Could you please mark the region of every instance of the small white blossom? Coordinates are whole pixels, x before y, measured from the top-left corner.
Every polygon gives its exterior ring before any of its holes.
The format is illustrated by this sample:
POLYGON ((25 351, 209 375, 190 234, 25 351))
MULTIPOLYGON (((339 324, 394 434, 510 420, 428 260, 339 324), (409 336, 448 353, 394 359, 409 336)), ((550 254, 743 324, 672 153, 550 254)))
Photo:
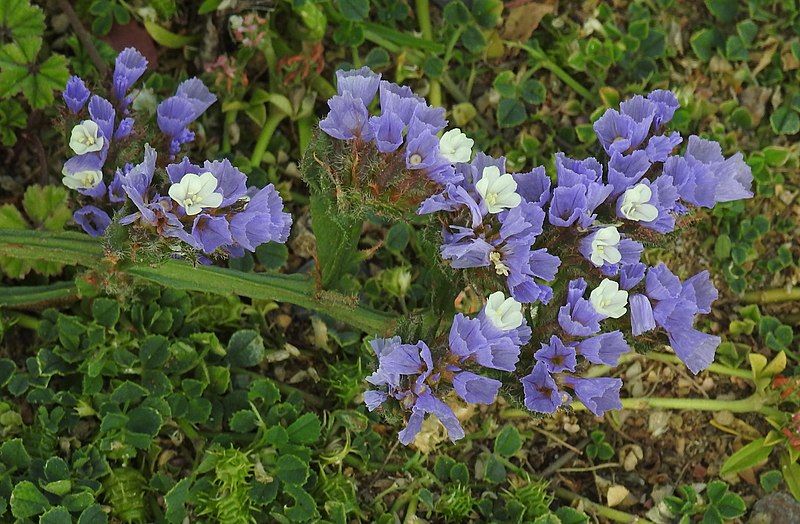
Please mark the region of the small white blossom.
POLYGON ((488 166, 483 170, 481 179, 475 185, 476 190, 486 203, 488 212, 494 214, 502 212, 503 210, 517 207, 521 202, 521 196, 516 193, 517 185, 511 174, 505 174, 501 175, 499 169, 495 166, 488 166))
POLYGON ((474 140, 471 139, 458 128, 454 128, 444 133, 440 139, 439 148, 440 154, 452 163, 463 162, 469 162, 471 157, 474 140))
POLYGON ((218 181, 211 172, 205 172, 200 175, 189 173, 182 177, 179 183, 172 184, 169 189, 168 193, 170 197, 183 207, 187 215, 195 215, 201 212, 202 208, 215 208, 219 207, 223 199, 223 195, 219 193, 214 192, 217 187, 218 181))
POLYGON ((624 217, 634 221, 639 221, 650 222, 656 219, 658 215, 658 209, 653 205, 648 203, 652 196, 652 190, 645 184, 641 183, 625 191, 620 210, 624 217))
POLYGON ((606 262, 613 264, 619 263, 622 257, 618 247, 621 238, 620 234, 615 226, 609 226, 598 230, 594 235, 591 242, 591 255, 590 260, 595 266, 600 267, 606 262))
POLYGON ((626 309, 628 297, 628 292, 624 290, 620 290, 618 283, 609 279, 603 279, 601 283, 590 294, 590 302, 597 313, 606 317, 619 318, 626 313, 626 309))
POLYGON ((104 145, 104 139, 99 133, 99 126, 93 120, 86 120, 74 126, 72 130, 69 145, 72 150, 78 155, 82 155, 87 153, 100 151, 104 145))
POLYGON ((102 172, 98 170, 87 170, 75 172, 69 172, 63 169, 62 174, 63 174, 62 183, 67 187, 74 190, 79 189, 91 189, 97 186, 102 180, 102 172))
POLYGON ((502 331, 507 331, 518 328, 525 321, 522 312, 522 304, 511 297, 506 298, 503 292, 499 291, 490 295, 484 310, 487 318, 491 321, 493 325, 502 331))

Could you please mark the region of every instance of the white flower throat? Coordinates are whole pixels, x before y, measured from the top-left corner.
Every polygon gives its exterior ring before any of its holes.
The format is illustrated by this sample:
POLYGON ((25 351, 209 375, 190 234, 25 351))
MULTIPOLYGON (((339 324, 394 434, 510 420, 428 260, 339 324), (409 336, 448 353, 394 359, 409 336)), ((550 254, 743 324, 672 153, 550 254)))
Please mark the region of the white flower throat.
POLYGON ((96 152, 102 150, 104 145, 104 138, 100 133, 98 124, 91 120, 85 120, 73 127, 70 138, 69 146, 77 155, 81 155, 92 152, 96 152))
POLYGON ((502 257, 501 253, 497 251, 494 251, 489 254, 489 258, 491 262, 494 266, 497 274, 503 276, 509 276, 510 268, 502 261, 502 257))
POLYGON ((481 178, 475 185, 475 189, 482 198, 487 207, 488 213, 493 214, 499 213, 506 209, 511 209, 517 207, 521 202, 521 196, 516 193, 517 186, 516 182, 511 174, 505 174, 501 175, 498 167, 494 166, 489 166, 483 169, 481 178))

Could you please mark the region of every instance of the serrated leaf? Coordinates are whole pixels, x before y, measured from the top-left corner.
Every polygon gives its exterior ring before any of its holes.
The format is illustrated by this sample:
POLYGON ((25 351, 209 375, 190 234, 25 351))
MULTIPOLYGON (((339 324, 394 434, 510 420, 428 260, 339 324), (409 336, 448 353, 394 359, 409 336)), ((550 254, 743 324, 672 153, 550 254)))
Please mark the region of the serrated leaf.
MULTIPOLYGON (((28 0, 4 0, 0 5, 0 35, 6 35, 12 40, 19 40, 28 37, 32 37, 41 36, 45 29, 44 14, 42 10, 36 6, 32 6, 28 0)), ((7 43, 0 39, 0 43, 7 43)))
POLYGON ((105 524, 109 521, 107 515, 99 504, 95 504, 86 508, 81 514, 78 520, 78 524, 105 524))
POLYGON ((232 335, 227 348, 227 358, 232 367, 250 367, 258 365, 265 358, 265 350, 262 337, 256 331, 252 330, 241 330, 236 332, 232 335))
POLYGON ((359 21, 363 20, 368 16, 370 7, 369 0, 337 0, 336 4, 339 10, 345 19, 352 21, 359 21))
POLYGON ((16 439, 7 440, 0 445, 0 461, 8 468, 15 468, 22 471, 30 466, 31 459, 21 439, 15 438, 16 439))
POLYGON ((32 220, 34 224, 39 225, 50 231, 61 231, 72 215, 68 205, 68 193, 65 188, 57 186, 46 186, 32 185, 27 188, 23 197, 23 207, 28 217, 32 220))
POLYGON ((285 493, 291 497, 295 503, 293 506, 286 508, 285 515, 293 522, 304 522, 313 519, 317 513, 315 501, 308 493, 299 486, 291 485, 285 486, 285 493))
POLYGON ((527 119, 527 113, 523 104, 517 99, 504 98, 500 100, 497 108, 496 115, 498 125, 502 128, 508 128, 520 125, 527 119))
POLYGON ((30 518, 43 513, 48 510, 51 506, 47 499, 31 481, 22 481, 14 486, 10 499, 10 505, 13 516, 22 519, 30 518))
POLYGON ((172 487, 167 493, 164 498, 166 507, 165 518, 171 524, 179 524, 183 522, 187 515, 185 504, 190 500, 190 489, 192 481, 190 478, 183 478, 172 487))
POLYGON ((308 465, 295 455, 286 454, 279 457, 276 464, 277 465, 276 474, 277 478, 283 482, 290 485, 302 485, 308 477, 309 469, 308 465))
POLYGON ((62 506, 56 506, 46 511, 39 519, 39 524, 72 524, 72 519, 68 509, 62 506))
POLYGON ((105 327, 110 328, 117 324, 120 316, 120 307, 118 302, 109 298, 103 298, 102 297, 94 300, 92 304, 92 315, 96 322, 105 327))
POLYGON ((293 443, 300 444, 312 444, 316 442, 320 436, 321 426, 319 419, 315 413, 306 413, 300 417, 288 426, 287 430, 289 438, 293 443))
POLYGON ((234 413, 229 422, 229 426, 232 431, 239 433, 248 433, 257 427, 258 419, 254 412, 250 410, 241 410, 234 413))

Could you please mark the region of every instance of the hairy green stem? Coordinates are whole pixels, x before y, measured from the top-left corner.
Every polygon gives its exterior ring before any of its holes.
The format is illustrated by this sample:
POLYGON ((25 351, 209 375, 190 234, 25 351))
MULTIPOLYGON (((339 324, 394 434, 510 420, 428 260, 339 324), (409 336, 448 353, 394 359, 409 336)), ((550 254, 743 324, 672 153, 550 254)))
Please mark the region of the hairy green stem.
MULTIPOLYGON (((705 411, 730 411, 736 413, 761 412, 765 407, 765 399, 758 394, 754 394, 744 399, 732 400, 727 400, 696 398, 668 398, 650 397, 621 399, 622 409, 643 410, 652 408, 686 410, 705 411)), ((580 402, 576 401, 570 404, 572 409, 578 411, 588 409, 580 402)))
POLYGON ((779 288, 745 293, 742 297, 742 302, 750 304, 756 303, 757 304, 776 303, 800 300, 800 287, 793 287, 791 288, 779 288))
MULTIPOLYGON (((681 361, 676 355, 652 351, 643 353, 629 353, 622 356, 619 360, 617 366, 627 363, 639 358, 667 363, 682 365, 681 361)), ((752 379, 752 373, 748 370, 728 367, 721 364, 712 363, 706 370, 720 375, 733 376, 746 379, 752 379)), ((603 365, 598 365, 591 368, 584 376, 590 378, 604 376, 610 373, 614 368, 603 365)))
POLYGON ((121 265, 110 268, 111 263, 105 259, 101 243, 83 234, 71 233, 50 233, 27 230, 0 230, 0 255, 26 259, 44 260, 122 272, 171 288, 225 295, 235 294, 259 300, 271 300, 289 303, 324 314, 371 334, 388 335, 393 331, 396 321, 395 316, 357 304, 355 298, 328 291, 319 291, 312 277, 298 274, 292 275, 264 273, 246 273, 224 268, 206 266, 194 267, 184 261, 170 260, 155 266, 141 265, 121 265))
POLYGON ((585 99, 591 102, 596 102, 597 98, 586 88, 576 80, 568 73, 549 58, 542 50, 536 49, 526 44, 509 41, 504 41, 505 46, 513 47, 525 50, 529 55, 537 61, 536 65, 551 72, 574 91, 585 99))
POLYGON ((282 120, 287 117, 287 114, 273 106, 270 110, 269 114, 254 146, 250 161, 252 166, 259 166, 262 160, 271 139, 275 131, 282 120))
POLYGON ((653 524, 652 522, 644 518, 605 506, 594 502, 584 497, 578 495, 564 488, 556 487, 553 493, 558 497, 571 502, 580 501, 586 509, 595 514, 606 518, 615 522, 645 524, 653 524))
POLYGON ((61 301, 67 299, 71 299, 77 296, 77 290, 74 282, 58 282, 52 284, 40 286, 16 286, 0 288, 0 306, 3 306, 22 309, 35 307, 56 301, 61 301))
MULTIPOLYGON (((415 0, 415 13, 418 20, 420 31, 424 39, 433 41, 433 35, 432 26, 430 18, 430 7, 429 0, 415 0)), ((442 106, 442 100, 441 85, 437 79, 430 79, 430 86, 429 99, 432 106, 442 106)))

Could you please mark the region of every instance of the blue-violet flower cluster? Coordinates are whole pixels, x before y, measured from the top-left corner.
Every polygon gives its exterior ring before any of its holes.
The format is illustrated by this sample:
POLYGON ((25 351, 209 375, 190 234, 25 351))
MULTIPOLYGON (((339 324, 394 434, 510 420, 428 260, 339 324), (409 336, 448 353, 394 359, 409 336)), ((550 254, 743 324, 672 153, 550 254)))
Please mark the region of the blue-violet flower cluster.
POLYGON ((176 159, 182 146, 194 140, 196 134, 188 127, 218 100, 198 78, 191 78, 181 83, 174 94, 156 106, 156 123, 161 134, 155 147, 141 142, 146 126, 138 126, 132 108, 136 94, 130 90, 147 70, 147 59, 135 49, 127 48, 117 56, 108 99, 89 90, 82 79, 76 76, 70 78, 62 95, 73 124, 68 145, 74 154, 64 165, 62 183, 80 194, 85 205, 74 213, 73 218, 88 234, 100 237, 115 220, 122 226, 133 225, 164 239, 181 242, 185 245, 172 244, 170 249, 176 253, 192 249, 204 255, 239 256, 269 241, 286 242, 291 225, 291 216, 283 211, 283 201, 272 183, 264 188, 248 187, 246 175, 226 160, 205 161, 201 166, 191 163, 188 158, 176 159), (141 158, 141 162, 117 165, 116 160, 121 152, 132 150, 141 158))

